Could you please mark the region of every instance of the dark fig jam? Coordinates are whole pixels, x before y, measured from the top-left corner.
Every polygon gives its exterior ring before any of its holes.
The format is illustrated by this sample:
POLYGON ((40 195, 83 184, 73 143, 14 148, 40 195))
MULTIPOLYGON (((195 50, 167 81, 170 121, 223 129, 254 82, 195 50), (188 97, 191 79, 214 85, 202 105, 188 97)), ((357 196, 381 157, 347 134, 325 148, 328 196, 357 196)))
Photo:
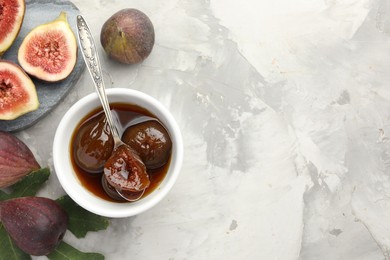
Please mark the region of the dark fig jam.
MULTIPOLYGON (((145 109, 135 105, 120 103, 110 103, 113 118, 117 123, 119 135, 122 136, 122 140, 133 148, 144 162, 150 182, 149 186, 142 192, 133 196, 140 196, 141 199, 155 190, 163 180, 167 173, 170 161, 172 144, 168 133, 157 117, 145 109)), ((120 202, 126 201, 116 194, 115 188, 105 182, 103 172, 104 165, 112 153, 114 145, 113 139, 106 121, 102 107, 94 110, 81 120, 73 133, 70 146, 72 166, 79 180, 84 187, 95 195, 107 201, 120 202)))

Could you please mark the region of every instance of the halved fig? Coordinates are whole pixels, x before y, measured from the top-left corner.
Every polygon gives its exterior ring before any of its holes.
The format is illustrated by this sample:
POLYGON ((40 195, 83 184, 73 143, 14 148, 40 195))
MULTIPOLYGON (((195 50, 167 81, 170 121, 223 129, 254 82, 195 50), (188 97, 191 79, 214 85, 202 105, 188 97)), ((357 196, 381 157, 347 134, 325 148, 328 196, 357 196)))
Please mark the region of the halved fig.
POLYGON ((77 45, 75 36, 67 20, 67 14, 62 11, 58 18, 51 22, 36 27, 26 36, 21 45, 18 52, 18 60, 22 68, 29 74, 45 81, 53 82, 62 80, 69 76, 75 66, 77 59, 77 45))
POLYGON ((18 35, 23 22, 25 11, 25 0, 0 0, 0 58, 4 52, 10 47, 18 35))
POLYGON ((10 61, 0 60, 0 120, 12 120, 26 113, 36 110, 39 106, 39 102, 35 86, 33 82, 30 78, 18 65, 11 62, 10 61))

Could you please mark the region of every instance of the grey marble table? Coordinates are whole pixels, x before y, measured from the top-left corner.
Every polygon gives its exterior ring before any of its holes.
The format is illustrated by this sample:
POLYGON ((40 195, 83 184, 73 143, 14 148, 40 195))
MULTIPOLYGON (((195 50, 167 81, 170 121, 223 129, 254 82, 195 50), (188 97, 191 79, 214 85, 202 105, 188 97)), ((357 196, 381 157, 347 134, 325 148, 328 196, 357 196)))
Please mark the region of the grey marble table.
MULTIPOLYGON (((315 0, 179 1, 74 0, 75 4, 88 21, 97 39, 103 22, 119 9, 131 7, 144 11, 155 25, 156 43, 152 53, 142 64, 126 66, 110 61, 98 45, 108 86, 139 89, 157 98, 173 113, 181 128, 185 144, 185 157, 181 175, 173 189, 159 205, 139 216, 113 220, 107 230, 91 234, 79 241, 68 232, 64 239, 70 243, 77 241, 80 250, 101 252, 109 259, 223 259, 353 259, 358 260, 389 259, 390 237, 390 58, 390 2, 385 0, 355 0, 333 1, 315 0)), ((50 114, 35 125, 17 134, 33 149, 41 164, 52 168, 51 145, 58 122, 69 107, 81 97, 94 91, 90 78, 85 71, 70 93, 50 114)), ((53 173, 41 196, 58 197, 64 193, 53 173)))

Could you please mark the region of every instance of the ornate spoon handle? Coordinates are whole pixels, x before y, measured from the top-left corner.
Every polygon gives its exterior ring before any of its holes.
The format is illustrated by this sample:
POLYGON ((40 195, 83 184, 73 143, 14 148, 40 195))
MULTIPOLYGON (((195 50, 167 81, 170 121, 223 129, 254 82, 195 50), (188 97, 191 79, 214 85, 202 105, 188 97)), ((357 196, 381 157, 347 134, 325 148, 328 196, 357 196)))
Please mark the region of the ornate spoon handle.
POLYGON ((102 104, 106 117, 116 144, 118 139, 120 140, 117 128, 113 122, 112 116, 107 98, 105 91, 103 76, 96 46, 92 35, 90 30, 84 18, 80 14, 77 17, 77 31, 82 54, 86 64, 89 72, 93 80, 94 85, 97 92, 100 100, 102 104))

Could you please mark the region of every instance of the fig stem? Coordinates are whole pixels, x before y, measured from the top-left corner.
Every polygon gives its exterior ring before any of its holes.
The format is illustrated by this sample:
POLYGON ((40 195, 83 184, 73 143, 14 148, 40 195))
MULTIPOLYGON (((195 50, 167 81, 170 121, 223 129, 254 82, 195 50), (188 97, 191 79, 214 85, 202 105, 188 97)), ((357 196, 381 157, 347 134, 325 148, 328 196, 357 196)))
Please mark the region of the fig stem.
POLYGON ((67 13, 63 11, 62 11, 58 17, 55 19, 58 21, 63 21, 67 23, 68 23, 67 17, 67 13))

